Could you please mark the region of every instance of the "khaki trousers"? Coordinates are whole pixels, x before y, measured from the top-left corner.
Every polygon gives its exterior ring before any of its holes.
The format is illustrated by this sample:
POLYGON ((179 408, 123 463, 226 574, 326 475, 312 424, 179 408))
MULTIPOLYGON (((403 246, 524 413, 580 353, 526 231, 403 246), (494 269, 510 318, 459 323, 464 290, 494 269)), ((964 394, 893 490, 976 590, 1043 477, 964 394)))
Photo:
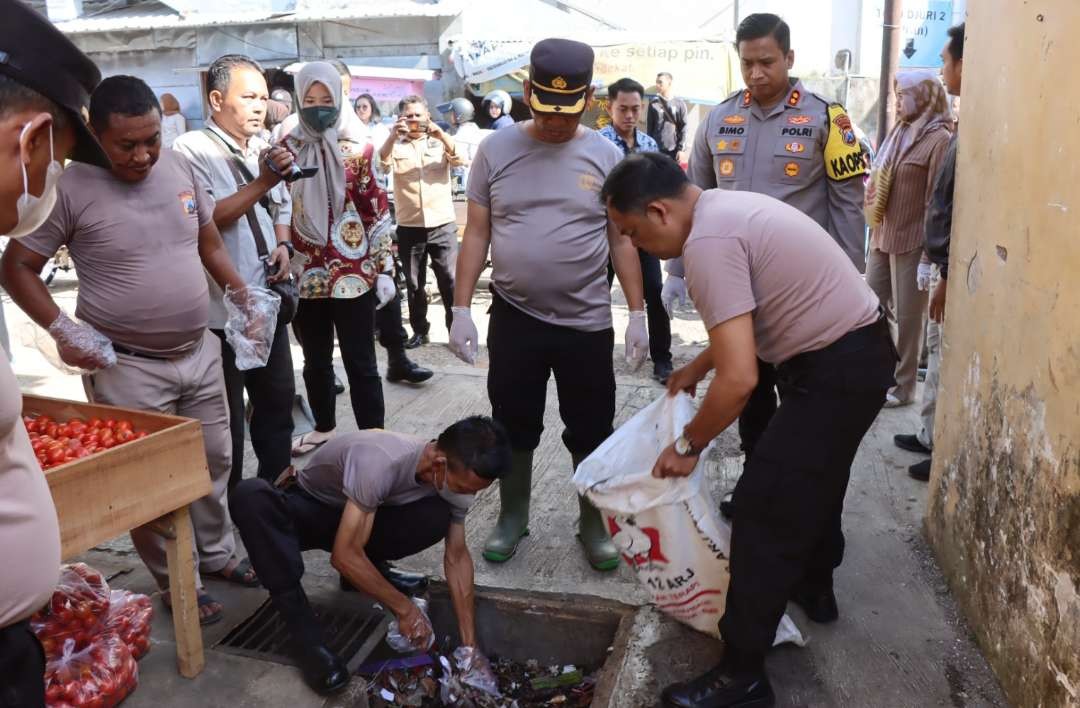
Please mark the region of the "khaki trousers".
MULTIPOLYGON (((920 415, 922 422, 922 428, 918 434, 919 441, 928 448, 933 449, 934 422, 940 378, 941 347, 943 324, 929 320, 927 326, 927 336, 928 362, 926 376, 923 389, 920 415)), ((930 292, 933 292, 940 280, 939 270, 935 266, 931 280, 930 292)))
MULTIPOLYGON (((189 505, 195 540, 197 586, 202 587, 199 571, 211 573, 223 570, 234 554, 236 546, 226 496, 231 464, 231 439, 219 340, 207 331, 197 348, 185 357, 173 360, 162 360, 119 354, 115 367, 82 377, 87 396, 92 402, 197 419, 202 423, 205 451, 212 483, 211 493, 189 505)), ((168 576, 164 539, 146 526, 131 530, 131 537, 136 550, 162 590, 168 589, 168 576)))
POLYGON ((872 248, 867 262, 866 281, 889 312, 896 328, 894 337, 900 358, 895 375, 897 384, 891 393, 902 402, 912 401, 916 389, 918 360, 921 346, 922 324, 928 305, 928 293, 917 289, 917 271, 923 250, 919 248, 903 254, 888 254, 872 248))

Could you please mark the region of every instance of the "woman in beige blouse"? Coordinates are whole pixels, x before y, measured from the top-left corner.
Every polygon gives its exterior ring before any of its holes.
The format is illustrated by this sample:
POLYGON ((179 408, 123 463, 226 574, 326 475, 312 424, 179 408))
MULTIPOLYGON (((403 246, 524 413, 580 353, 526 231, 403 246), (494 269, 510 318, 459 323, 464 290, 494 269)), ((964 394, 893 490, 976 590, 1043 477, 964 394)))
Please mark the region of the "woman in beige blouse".
POLYGON ((900 71, 895 83, 897 123, 884 142, 867 186, 866 211, 872 230, 866 277, 870 286, 895 317, 897 329, 897 347, 900 357, 896 373, 897 386, 887 395, 886 407, 905 405, 913 401, 927 295, 918 282, 919 262, 926 262, 924 254, 924 219, 937 171, 946 151, 953 125, 945 91, 935 70, 900 71))

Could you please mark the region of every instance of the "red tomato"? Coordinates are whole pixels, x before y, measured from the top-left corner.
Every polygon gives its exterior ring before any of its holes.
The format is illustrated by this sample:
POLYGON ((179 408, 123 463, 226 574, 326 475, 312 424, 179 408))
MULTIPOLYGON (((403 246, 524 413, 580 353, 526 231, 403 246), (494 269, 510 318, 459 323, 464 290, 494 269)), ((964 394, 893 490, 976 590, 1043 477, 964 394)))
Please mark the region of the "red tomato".
POLYGON ((147 437, 148 433, 145 431, 138 431, 135 435, 135 439, 141 439, 147 437))
POLYGON ((135 433, 131 430, 118 429, 117 434, 117 439, 118 443, 126 443, 136 439, 135 433))
POLYGON ((45 428, 46 434, 54 438, 58 437, 58 432, 59 426, 55 423, 49 423, 45 428))
POLYGON ((93 429, 97 429, 102 427, 102 421, 96 417, 88 420, 86 424, 88 428, 93 429))
POLYGON ((118 423, 115 419, 109 419, 103 422, 103 427, 107 428, 110 430, 116 430, 118 423))
POLYGON ((122 420, 117 423, 116 428, 117 431, 125 431, 123 430, 132 431, 133 429, 133 425, 131 421, 126 420, 122 420))

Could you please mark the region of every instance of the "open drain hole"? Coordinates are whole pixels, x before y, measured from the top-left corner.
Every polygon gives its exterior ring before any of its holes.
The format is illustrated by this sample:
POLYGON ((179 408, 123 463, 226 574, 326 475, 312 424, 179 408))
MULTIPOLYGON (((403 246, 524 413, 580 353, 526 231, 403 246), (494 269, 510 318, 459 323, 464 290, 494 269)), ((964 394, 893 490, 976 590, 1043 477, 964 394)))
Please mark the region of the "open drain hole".
MULTIPOLYGON (((353 670, 368 657, 384 636, 387 621, 384 615, 379 611, 359 612, 352 608, 333 608, 313 603, 312 607, 322 626, 327 645, 353 670)), ((289 665, 295 665, 289 650, 289 635, 284 622, 268 599, 256 611, 227 634, 214 648, 227 653, 289 665)))

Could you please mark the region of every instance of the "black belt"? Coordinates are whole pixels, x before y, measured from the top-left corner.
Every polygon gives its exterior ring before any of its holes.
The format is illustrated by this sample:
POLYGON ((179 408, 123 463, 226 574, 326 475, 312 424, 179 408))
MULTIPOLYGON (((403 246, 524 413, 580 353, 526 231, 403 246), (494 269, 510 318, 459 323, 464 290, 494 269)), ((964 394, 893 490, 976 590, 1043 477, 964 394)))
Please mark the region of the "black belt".
POLYGON ((779 366, 801 368, 813 364, 818 359, 831 355, 848 353, 862 350, 884 336, 891 342, 886 317, 883 311, 879 307, 879 318, 874 322, 852 331, 822 349, 799 354, 784 362, 779 366))
POLYGON ((116 353, 131 356, 159 361, 168 361, 177 358, 168 356, 150 354, 132 350, 117 344, 113 342, 113 348, 116 353))

